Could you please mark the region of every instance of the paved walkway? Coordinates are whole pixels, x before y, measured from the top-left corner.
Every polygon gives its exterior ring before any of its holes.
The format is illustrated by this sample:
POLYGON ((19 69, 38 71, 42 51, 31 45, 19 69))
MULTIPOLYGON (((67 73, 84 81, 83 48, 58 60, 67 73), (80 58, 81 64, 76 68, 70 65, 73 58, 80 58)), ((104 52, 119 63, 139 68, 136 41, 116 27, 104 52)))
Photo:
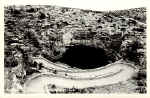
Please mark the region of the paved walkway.
MULTIPOLYGON (((25 84, 25 93, 45 93, 45 86, 49 84, 55 84, 55 85, 67 88, 71 88, 74 87, 79 88, 83 88, 99 86, 108 85, 117 83, 128 80, 129 79, 136 73, 136 70, 132 65, 123 63, 115 63, 113 64, 107 65, 106 67, 98 68, 94 70, 82 71, 71 72, 66 70, 66 69, 60 71, 60 73, 58 69, 58 74, 53 74, 47 73, 39 74, 30 78, 25 84), (66 75, 67 73, 67 77, 66 75)), ((42 59, 42 62, 43 64, 48 61, 43 61, 42 59)), ((55 67, 55 66, 56 65, 52 66, 55 67)))

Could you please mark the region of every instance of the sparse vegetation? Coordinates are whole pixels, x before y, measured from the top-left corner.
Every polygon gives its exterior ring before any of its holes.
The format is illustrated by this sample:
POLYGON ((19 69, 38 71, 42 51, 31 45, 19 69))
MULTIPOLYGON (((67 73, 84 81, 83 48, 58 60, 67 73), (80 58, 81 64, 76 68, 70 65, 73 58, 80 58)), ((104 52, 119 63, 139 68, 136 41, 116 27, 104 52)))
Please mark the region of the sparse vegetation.
MULTIPOLYGON (((68 8, 53 6, 9 6, 5 8, 5 29, 4 36, 5 46, 4 45, 5 52, 5 57, 4 61, 5 65, 5 89, 7 93, 10 87, 11 89, 12 83, 11 74, 13 73, 17 76, 22 78, 16 78, 23 84, 27 76, 39 71, 34 69, 38 64, 32 60, 32 57, 41 56, 49 60, 54 62, 58 61, 66 50, 65 44, 63 41, 63 34, 68 33, 72 34, 71 44, 74 45, 79 44, 83 44, 87 46, 89 45, 104 49, 107 54, 106 55, 110 58, 109 63, 115 62, 120 59, 124 59, 128 58, 130 60, 135 62, 137 67, 139 67, 140 71, 138 75, 144 75, 142 79, 138 79, 138 81, 143 81, 140 83, 145 83, 146 79, 146 51, 145 53, 146 45, 146 25, 144 25, 146 22, 146 8, 139 8, 121 11, 109 12, 99 12, 68 8), (138 48, 142 49, 142 54, 138 53, 138 48)), ((139 86, 138 93, 146 93, 145 87, 146 89, 146 84, 139 84, 145 86, 139 86)), ((86 91, 82 90, 83 94, 86 91)), ((41 66, 41 64, 38 65, 41 66)), ((136 77, 142 77, 138 76, 136 77)))

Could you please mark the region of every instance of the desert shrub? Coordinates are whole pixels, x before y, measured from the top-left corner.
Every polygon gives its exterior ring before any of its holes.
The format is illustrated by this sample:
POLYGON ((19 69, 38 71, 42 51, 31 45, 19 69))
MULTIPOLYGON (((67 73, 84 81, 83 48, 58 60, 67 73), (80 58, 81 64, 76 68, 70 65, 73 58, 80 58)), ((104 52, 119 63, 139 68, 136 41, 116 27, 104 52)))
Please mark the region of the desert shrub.
POLYGON ((130 38, 132 39, 128 39, 122 42, 121 48, 120 51, 123 59, 126 60, 132 61, 139 65, 140 65, 140 58, 144 56, 145 55, 143 49, 144 51, 144 45, 142 41, 142 40, 135 38, 130 38))

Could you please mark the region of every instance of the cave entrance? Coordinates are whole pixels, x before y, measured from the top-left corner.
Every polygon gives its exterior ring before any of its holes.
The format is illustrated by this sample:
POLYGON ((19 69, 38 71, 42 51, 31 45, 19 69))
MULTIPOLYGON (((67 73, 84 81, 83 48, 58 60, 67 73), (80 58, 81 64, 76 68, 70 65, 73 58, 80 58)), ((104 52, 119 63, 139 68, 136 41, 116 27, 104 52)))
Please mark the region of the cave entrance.
POLYGON ((83 69, 92 69, 104 66, 108 64, 108 58, 106 54, 104 49, 100 48, 97 48, 93 46, 80 45, 76 45, 74 46, 69 46, 65 47, 68 49, 66 51, 59 60, 59 62, 69 65, 69 66, 78 68, 83 69))

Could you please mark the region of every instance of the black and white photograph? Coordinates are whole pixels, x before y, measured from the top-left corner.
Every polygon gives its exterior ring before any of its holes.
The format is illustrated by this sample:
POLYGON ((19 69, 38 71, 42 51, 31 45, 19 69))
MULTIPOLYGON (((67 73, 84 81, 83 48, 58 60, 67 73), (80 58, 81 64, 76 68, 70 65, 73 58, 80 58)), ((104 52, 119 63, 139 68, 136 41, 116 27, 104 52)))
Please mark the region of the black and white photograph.
POLYGON ((99 11, 77 8, 49 5, 6 5, 4 8, 4 92, 7 94, 147 94, 147 77, 146 44, 147 34, 146 30, 147 28, 146 19, 147 9, 144 7, 133 8, 121 10, 99 11))

